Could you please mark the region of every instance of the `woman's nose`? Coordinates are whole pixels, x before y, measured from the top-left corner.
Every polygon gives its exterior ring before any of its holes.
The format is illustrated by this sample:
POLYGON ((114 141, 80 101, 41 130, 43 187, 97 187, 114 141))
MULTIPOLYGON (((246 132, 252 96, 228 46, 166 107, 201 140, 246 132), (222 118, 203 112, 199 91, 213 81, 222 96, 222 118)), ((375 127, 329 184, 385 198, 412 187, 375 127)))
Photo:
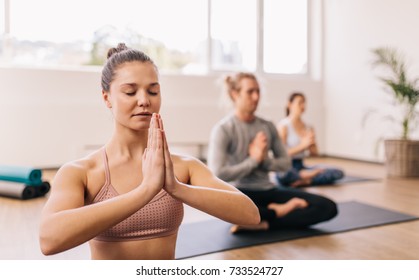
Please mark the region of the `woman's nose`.
POLYGON ((147 95, 147 94, 140 93, 138 96, 137 105, 140 107, 146 107, 150 106, 150 101, 147 95))

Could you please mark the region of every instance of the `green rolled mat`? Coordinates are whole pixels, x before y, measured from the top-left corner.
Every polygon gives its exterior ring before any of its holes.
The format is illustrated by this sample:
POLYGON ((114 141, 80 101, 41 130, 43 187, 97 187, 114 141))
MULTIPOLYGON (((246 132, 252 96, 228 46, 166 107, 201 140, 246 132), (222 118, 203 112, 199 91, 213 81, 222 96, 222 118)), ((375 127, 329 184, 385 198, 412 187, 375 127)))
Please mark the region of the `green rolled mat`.
POLYGON ((36 187, 23 184, 23 183, 0 181, 0 195, 3 196, 21 199, 24 199, 22 200, 33 198, 37 196, 36 187))
POLYGON ((35 169, 31 167, 23 166, 16 166, 0 165, 0 180, 6 181, 23 183, 30 186, 38 186, 42 185, 42 171, 39 169, 35 169))

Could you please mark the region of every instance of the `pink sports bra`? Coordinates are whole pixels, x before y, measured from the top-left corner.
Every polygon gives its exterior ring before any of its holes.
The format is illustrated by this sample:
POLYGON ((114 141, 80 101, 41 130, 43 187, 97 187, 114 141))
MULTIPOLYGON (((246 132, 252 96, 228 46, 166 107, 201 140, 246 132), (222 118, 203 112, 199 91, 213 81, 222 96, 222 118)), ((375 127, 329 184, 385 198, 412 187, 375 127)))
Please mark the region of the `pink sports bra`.
MULTIPOLYGON (((103 241, 120 241, 139 240, 155 238, 171 235, 176 233, 182 221, 184 212, 182 202, 171 197, 165 190, 161 190, 148 204, 120 223, 104 231, 93 239, 103 241)), ((101 202, 119 195, 115 189, 111 184, 110 174, 105 147, 103 153, 106 180, 104 185, 95 197, 93 203, 101 202)))

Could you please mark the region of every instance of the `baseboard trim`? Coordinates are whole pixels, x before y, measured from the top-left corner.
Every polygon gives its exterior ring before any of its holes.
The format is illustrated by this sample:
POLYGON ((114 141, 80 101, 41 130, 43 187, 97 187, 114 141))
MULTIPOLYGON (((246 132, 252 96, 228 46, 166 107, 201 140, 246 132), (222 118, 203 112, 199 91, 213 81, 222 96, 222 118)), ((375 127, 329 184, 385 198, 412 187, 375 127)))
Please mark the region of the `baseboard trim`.
POLYGON ((380 165, 384 165, 384 162, 369 160, 354 158, 340 156, 327 154, 323 154, 318 156, 318 157, 327 158, 338 159, 351 161, 355 162, 366 163, 380 165))

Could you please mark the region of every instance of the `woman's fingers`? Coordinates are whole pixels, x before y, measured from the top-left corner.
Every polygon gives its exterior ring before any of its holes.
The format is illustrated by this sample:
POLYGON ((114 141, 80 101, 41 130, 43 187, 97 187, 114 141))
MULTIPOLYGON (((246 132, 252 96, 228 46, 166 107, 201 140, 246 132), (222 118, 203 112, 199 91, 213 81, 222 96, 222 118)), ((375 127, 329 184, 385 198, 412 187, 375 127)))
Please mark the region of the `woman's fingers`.
POLYGON ((150 150, 152 148, 153 144, 153 134, 154 128, 153 130, 154 119, 155 117, 153 113, 151 120, 150 119, 150 123, 148 133, 148 141, 147 146, 150 150))
POLYGON ((147 158, 147 149, 146 147, 143 153, 142 161, 145 162, 147 158))
POLYGON ((163 140, 164 144, 163 148, 165 148, 166 144, 166 139, 163 123, 163 121, 160 115, 159 116, 159 126, 162 133, 163 140))
POLYGON ((163 137, 163 145, 165 161, 166 167, 171 166, 171 159, 169 149, 168 147, 166 135, 164 131, 162 131, 163 137))
POLYGON ((159 126, 162 133, 163 143, 163 148, 165 153, 165 157, 168 156, 169 156, 170 159, 170 154, 168 148, 167 140, 166 135, 164 129, 163 121, 160 115, 159 116, 159 126))
POLYGON ((162 142, 161 138, 161 134, 158 127, 158 115, 154 113, 152 117, 151 131, 152 137, 152 144, 151 148, 157 149, 160 147, 161 147, 162 142))
POLYGON ((163 156, 164 149, 165 149, 164 145, 165 145, 164 141, 165 141, 163 134, 162 127, 162 121, 159 114, 153 113, 150 123, 147 148, 148 152, 154 151, 153 153, 157 151, 159 153, 161 152, 160 156, 163 156))
POLYGON ((169 160, 171 162, 170 154, 168 146, 168 144, 165 131, 164 130, 163 121, 160 117, 160 126, 162 131, 163 139, 163 144, 165 159, 165 161, 169 160))
POLYGON ((159 128, 163 131, 164 130, 163 126, 163 122, 160 113, 158 116, 159 123, 158 121, 159 125, 159 128))
POLYGON ((163 129, 163 121, 160 117, 160 125, 163 142, 164 157, 165 171, 165 182, 164 187, 167 192, 171 193, 174 191, 176 184, 176 179, 174 173, 174 169, 168 146, 168 142, 167 140, 165 131, 163 129))
MULTIPOLYGON (((162 153, 163 151, 163 139, 162 132, 158 127, 155 128, 156 138, 156 147, 157 149, 161 149, 162 153)), ((157 118, 156 125, 157 127, 158 122, 158 120, 157 118)))

